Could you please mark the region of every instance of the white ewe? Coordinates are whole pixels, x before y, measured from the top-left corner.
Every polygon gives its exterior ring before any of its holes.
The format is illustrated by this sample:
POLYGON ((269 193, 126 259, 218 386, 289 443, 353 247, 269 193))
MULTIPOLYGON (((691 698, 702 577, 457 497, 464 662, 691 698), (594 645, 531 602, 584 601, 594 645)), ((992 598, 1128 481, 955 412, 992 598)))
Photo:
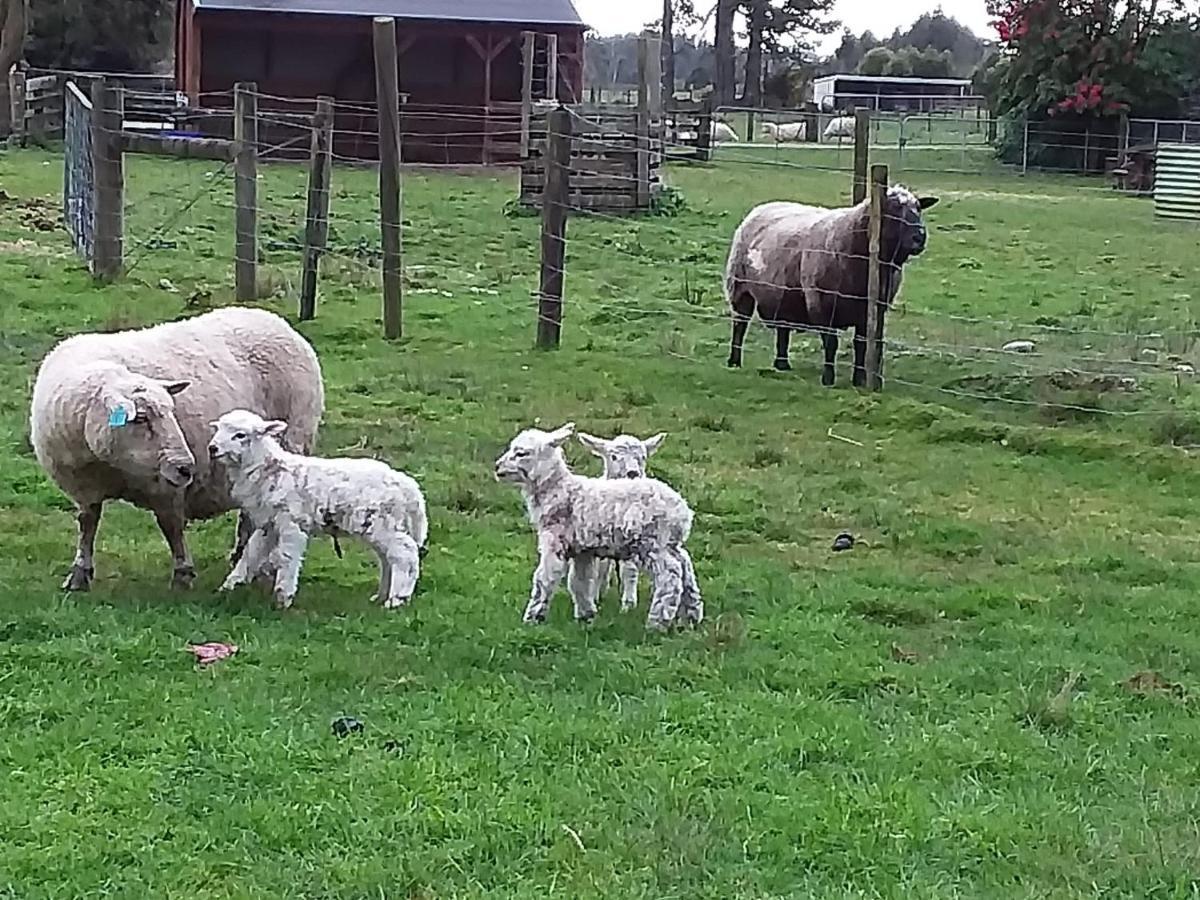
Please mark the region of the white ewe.
POLYGON ((762 124, 763 133, 777 143, 790 142, 803 142, 807 140, 807 122, 775 123, 766 122, 762 124))
POLYGON ((415 480, 376 460, 356 458, 323 459, 290 453, 278 444, 287 426, 281 421, 267 421, 247 410, 234 410, 218 418, 209 448, 211 457, 222 462, 230 473, 232 496, 249 516, 255 529, 244 552, 220 589, 230 590, 276 568, 274 591, 276 605, 285 609, 293 604, 308 538, 320 534, 357 536, 375 549, 380 565, 379 597, 388 609, 406 604, 415 589, 428 529, 425 501, 415 480))
MULTIPOLYGON (((312 449, 325 402, 320 367, 311 345, 276 314, 257 309, 229 308, 149 328, 108 334, 85 334, 65 339, 46 356, 38 371, 31 403, 31 440, 39 463, 77 506, 79 531, 76 556, 63 588, 78 591, 89 589, 94 573, 94 546, 104 502, 117 498, 153 512, 173 555, 175 587, 188 587, 196 575, 184 536, 187 520, 212 518, 234 508, 223 474, 212 470, 206 450, 212 420, 238 406, 289 423, 289 446, 305 452, 312 449)), ((238 558, 251 530, 243 516, 232 558, 238 558)))
POLYGON ((600 479, 574 475, 567 466, 560 448, 574 432, 573 422, 551 432, 530 428, 518 434, 495 464, 496 480, 512 483, 522 490, 531 523, 537 531, 539 562, 534 574, 531 595, 523 617, 526 622, 544 622, 552 595, 573 562, 571 589, 577 620, 588 621, 594 617, 597 585, 594 572, 597 559, 629 560, 650 573, 654 586, 647 627, 664 629, 673 624, 682 609, 685 619, 697 624, 703 617, 703 607, 691 559, 684 545, 690 531, 693 515, 684 498, 664 483, 652 478, 600 479))
POLYGON ((841 139, 846 138, 853 139, 855 134, 855 117, 851 116, 840 116, 830 120, 823 134, 824 140, 841 139))
MULTIPOLYGON (((658 448, 667 435, 663 432, 645 440, 629 435, 620 435, 608 440, 580 432, 577 436, 582 444, 604 462, 604 478, 617 479, 645 478, 648 459, 658 448)), ((621 589, 621 607, 624 612, 635 608, 637 604, 638 569, 635 563, 623 561, 618 564, 621 589)), ((598 561, 596 575, 597 585, 601 591, 609 583, 612 572, 612 560, 605 559, 598 561)), ((568 584, 574 579, 568 574, 568 584)))
POLYGON ((713 142, 718 143, 731 143, 738 142, 740 139, 734 129, 726 123, 715 120, 711 122, 711 137, 713 142))

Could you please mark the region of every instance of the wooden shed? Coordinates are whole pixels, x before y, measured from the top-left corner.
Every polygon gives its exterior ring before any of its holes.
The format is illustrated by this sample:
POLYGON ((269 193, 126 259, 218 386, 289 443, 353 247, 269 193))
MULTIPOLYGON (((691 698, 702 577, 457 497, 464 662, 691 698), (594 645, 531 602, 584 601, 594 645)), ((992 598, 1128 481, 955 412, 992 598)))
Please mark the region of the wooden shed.
POLYGON ((341 102, 336 119, 335 154, 372 159, 376 154, 373 107, 375 94, 371 25, 374 16, 393 16, 397 21, 403 150, 406 161, 461 164, 512 160, 519 151, 520 109, 524 82, 524 33, 556 37, 556 66, 546 65, 547 38, 535 40, 534 81, 542 80, 536 94, 574 103, 582 97, 584 34, 586 28, 570 0, 176 0, 176 84, 195 107, 224 107, 231 103, 228 93, 236 82, 256 82, 264 97, 259 106, 288 109, 286 101, 271 98, 292 98, 294 110, 322 94, 341 102), (545 84, 546 72, 557 70, 556 85, 545 84))

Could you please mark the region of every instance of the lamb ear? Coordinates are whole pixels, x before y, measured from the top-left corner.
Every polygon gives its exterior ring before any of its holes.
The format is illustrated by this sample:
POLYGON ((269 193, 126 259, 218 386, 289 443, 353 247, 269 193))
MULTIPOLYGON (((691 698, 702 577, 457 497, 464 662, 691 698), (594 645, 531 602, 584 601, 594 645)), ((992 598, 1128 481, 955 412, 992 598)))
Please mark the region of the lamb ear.
POLYGON ((549 434, 549 440, 552 446, 559 447, 571 437, 575 429, 575 422, 569 422, 549 434))
POLYGON ((667 432, 657 434, 650 438, 643 441, 643 445, 648 456, 653 454, 658 449, 662 442, 667 436, 667 432))
POLYGON ((161 382, 167 393, 173 396, 177 395, 187 389, 190 385, 190 381, 182 380, 183 381, 161 382))
POLYGON ((580 432, 576 436, 581 443, 595 455, 601 457, 605 456, 608 449, 608 441, 588 434, 580 432))
POLYGON ((939 198, 935 197, 921 197, 918 201, 919 205, 922 210, 926 210, 931 208, 939 203, 939 198))
POLYGON ((288 426, 286 422, 278 420, 273 420, 265 423, 262 433, 275 438, 281 438, 288 426))

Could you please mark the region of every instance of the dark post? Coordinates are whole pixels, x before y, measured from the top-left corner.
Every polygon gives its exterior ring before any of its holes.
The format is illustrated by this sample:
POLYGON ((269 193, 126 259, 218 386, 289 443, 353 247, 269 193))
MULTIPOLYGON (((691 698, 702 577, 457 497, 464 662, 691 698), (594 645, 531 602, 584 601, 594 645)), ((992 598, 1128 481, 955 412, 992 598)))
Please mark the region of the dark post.
POLYGON ((312 129, 305 237, 299 316, 300 320, 309 320, 315 317, 319 261, 327 243, 330 200, 333 117, 333 98, 326 96, 318 98, 312 129))
POLYGON ((876 165, 871 167, 871 185, 869 215, 869 261, 865 365, 866 369, 866 385, 869 390, 878 391, 882 388, 883 345, 885 310, 882 294, 881 263, 881 237, 888 183, 888 166, 876 165))
POLYGON ((572 138, 572 124, 570 111, 561 106, 549 113, 546 164, 546 182, 543 190, 540 281, 538 303, 537 345, 541 350, 559 347, 562 316, 562 301, 565 273, 565 258, 567 211, 570 195, 570 173, 572 138))
POLYGON ((711 94, 704 99, 701 111, 698 118, 697 151, 697 158, 704 163, 711 160, 712 154, 713 100, 711 94))
POLYGON ((98 77, 92 84, 93 123, 92 146, 94 181, 94 249, 93 273, 98 279, 111 280, 119 276, 123 266, 123 200, 124 174, 121 136, 124 114, 124 99, 122 86, 117 82, 98 77))
POLYGON ((854 170, 853 179, 852 203, 856 205, 864 201, 867 196, 867 189, 869 158, 869 148, 871 113, 869 109, 861 108, 855 110, 854 170))
POLYGON ((235 85, 234 103, 235 185, 235 297, 240 302, 257 300, 257 155, 258 133, 257 106, 257 84, 252 82, 240 82, 235 85))
POLYGON ((379 174, 381 227, 383 250, 383 314, 385 339, 393 340, 402 336, 402 252, 398 60, 394 18, 377 16, 373 23, 378 115, 378 129, 380 153, 379 174))
POLYGON ((521 112, 520 156, 523 160, 529 156, 530 130, 532 111, 533 76, 535 42, 536 34, 531 31, 527 31, 523 33, 522 52, 522 89, 521 112))
MULTIPOLYGON (((7 76, 9 80, 12 136, 16 139, 21 147, 26 146, 26 72, 19 67, 15 67, 7 76)), ((5 77, 1 72, 0 77, 5 77)))

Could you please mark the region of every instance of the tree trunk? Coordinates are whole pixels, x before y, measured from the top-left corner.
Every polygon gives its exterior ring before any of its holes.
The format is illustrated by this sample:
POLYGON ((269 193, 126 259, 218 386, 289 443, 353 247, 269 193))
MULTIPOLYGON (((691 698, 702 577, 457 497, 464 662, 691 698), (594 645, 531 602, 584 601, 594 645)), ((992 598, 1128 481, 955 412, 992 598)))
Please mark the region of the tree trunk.
POLYGON ((27 31, 27 15, 26 0, 0 0, 0 139, 7 138, 12 131, 11 111, 12 107, 10 92, 9 74, 11 67, 22 58, 27 31))
POLYGON ((661 33, 661 63, 663 100, 666 108, 671 108, 675 89, 674 19, 674 0, 664 0, 661 33))
POLYGON ((729 104, 734 98, 734 89, 735 49, 734 45, 733 24, 737 0, 717 0, 714 43, 715 63, 715 83, 714 88, 715 100, 718 105, 729 104))
POLYGON ((763 35, 766 23, 766 0, 750 0, 749 19, 749 40, 745 65, 743 96, 743 102, 746 106, 755 107, 761 106, 763 75, 763 35))

